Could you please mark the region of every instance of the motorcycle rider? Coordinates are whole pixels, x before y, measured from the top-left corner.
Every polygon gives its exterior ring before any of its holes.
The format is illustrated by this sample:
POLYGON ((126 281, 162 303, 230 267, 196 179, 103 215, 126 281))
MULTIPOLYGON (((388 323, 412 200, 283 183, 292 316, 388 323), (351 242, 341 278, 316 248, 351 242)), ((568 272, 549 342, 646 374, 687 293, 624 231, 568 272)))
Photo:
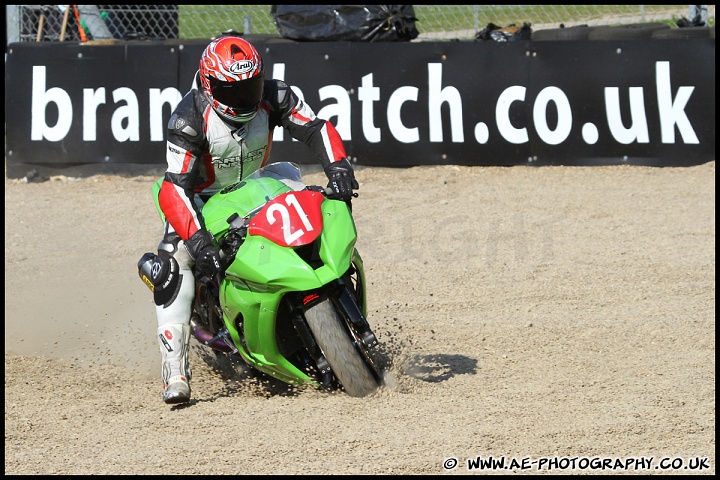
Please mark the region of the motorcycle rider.
POLYGON ((268 162, 274 127, 283 126, 292 137, 307 144, 315 153, 338 199, 348 200, 359 186, 345 152, 342 140, 332 123, 316 117, 311 107, 298 97, 284 81, 265 78, 264 62, 255 47, 243 38, 227 35, 211 41, 204 51, 191 88, 172 113, 168 124, 166 150, 167 168, 158 197, 160 207, 166 218, 163 238, 158 246, 158 255, 146 254, 138 263, 140 274, 154 292, 158 328, 157 333, 162 359, 163 400, 170 405, 189 402, 191 373, 189 357, 190 322, 196 283, 191 269, 194 263, 204 272, 215 272, 220 269, 219 254, 212 235, 205 227, 201 210, 207 199, 227 186, 238 182, 268 162))

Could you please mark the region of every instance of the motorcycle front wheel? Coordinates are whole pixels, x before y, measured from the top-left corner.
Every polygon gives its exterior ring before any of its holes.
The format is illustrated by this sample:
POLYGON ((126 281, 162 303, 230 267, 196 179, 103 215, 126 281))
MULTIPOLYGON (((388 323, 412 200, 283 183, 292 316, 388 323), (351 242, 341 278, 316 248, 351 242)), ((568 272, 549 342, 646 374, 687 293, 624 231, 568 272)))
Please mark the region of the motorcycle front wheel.
POLYGON ((325 356, 333 373, 337 377, 347 394, 353 397, 364 397, 376 391, 381 386, 379 382, 355 344, 356 340, 347 332, 343 322, 329 300, 325 300, 305 312, 305 318, 316 342, 325 356))

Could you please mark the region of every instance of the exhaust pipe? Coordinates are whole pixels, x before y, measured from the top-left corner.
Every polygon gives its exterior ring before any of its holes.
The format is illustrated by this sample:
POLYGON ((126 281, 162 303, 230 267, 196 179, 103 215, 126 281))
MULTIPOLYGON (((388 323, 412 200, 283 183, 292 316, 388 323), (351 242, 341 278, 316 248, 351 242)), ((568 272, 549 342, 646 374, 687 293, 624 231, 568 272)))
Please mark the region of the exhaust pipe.
POLYGON ((217 337, 198 321, 196 315, 193 315, 190 322, 193 336, 201 343, 213 349, 226 353, 231 353, 236 350, 232 348, 221 338, 214 338, 217 337))

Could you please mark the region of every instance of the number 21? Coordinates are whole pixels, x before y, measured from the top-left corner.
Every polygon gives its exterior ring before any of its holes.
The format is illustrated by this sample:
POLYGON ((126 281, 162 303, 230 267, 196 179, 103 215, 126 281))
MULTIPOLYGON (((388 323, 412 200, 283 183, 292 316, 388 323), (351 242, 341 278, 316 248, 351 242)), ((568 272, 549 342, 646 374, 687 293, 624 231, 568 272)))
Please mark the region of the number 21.
MULTIPOLYGON (((289 211, 287 207, 279 203, 275 203, 266 210, 266 217, 269 224, 272 225, 276 222, 275 215, 276 210, 279 214, 282 222, 282 229, 285 242, 289 245, 302 236, 306 232, 302 229, 298 229, 294 232, 290 231, 292 224, 289 211)), ((297 215, 300 219, 308 232, 313 230, 313 228, 300 204, 294 194, 289 194, 285 196, 285 201, 289 207, 293 207, 297 215)))

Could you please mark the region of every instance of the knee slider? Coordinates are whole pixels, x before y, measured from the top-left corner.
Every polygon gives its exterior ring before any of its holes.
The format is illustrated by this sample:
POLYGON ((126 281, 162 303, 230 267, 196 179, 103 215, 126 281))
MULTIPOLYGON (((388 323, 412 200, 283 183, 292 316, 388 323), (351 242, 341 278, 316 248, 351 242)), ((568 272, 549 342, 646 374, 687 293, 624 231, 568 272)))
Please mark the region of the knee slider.
POLYGON ((167 306, 171 304, 177 296, 182 282, 182 275, 180 274, 178 262, 166 251, 160 250, 157 255, 151 253, 147 253, 142 257, 138 263, 138 267, 140 278, 150 289, 154 294, 154 300, 157 306, 167 306))

